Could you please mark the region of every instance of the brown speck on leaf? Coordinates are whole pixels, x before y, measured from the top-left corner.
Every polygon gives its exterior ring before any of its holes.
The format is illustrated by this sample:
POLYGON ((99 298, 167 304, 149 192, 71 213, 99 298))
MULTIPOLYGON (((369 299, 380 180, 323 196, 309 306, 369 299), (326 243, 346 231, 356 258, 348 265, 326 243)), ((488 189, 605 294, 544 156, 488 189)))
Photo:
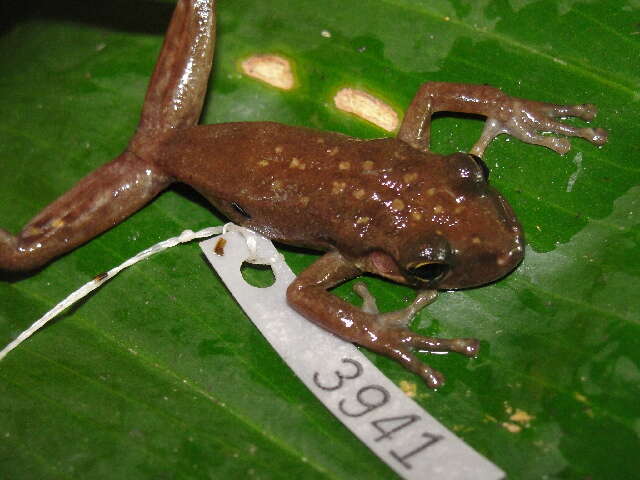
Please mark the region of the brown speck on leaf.
POLYGON ((403 380, 399 382, 399 386, 400 388, 405 394, 406 395, 411 398, 415 398, 417 393, 417 386, 415 382, 411 382, 403 380))
POLYGON ((214 250, 215 254, 219 256, 223 256, 224 254, 224 249, 226 245, 227 241, 223 238, 219 238, 215 245, 214 250))
POLYGON ((515 411, 509 418, 511 421, 516 422, 522 425, 528 426, 531 421, 536 417, 531 415, 527 412, 518 408, 517 407, 515 411))
POLYGON ((574 394, 573 395, 576 400, 582 403, 588 403, 588 400, 586 396, 578 392, 574 392, 574 394))
POLYGON ((522 430, 522 426, 513 423, 507 422, 503 422, 502 424, 503 428, 504 428, 511 433, 518 433, 522 430))

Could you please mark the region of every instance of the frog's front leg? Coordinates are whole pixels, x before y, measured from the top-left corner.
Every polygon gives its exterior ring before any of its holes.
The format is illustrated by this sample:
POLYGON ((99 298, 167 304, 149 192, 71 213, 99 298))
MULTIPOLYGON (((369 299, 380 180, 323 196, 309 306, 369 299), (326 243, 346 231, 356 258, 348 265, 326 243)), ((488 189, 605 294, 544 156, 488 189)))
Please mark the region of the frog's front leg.
POLYGON ((435 291, 421 292, 411 306, 400 311, 380 314, 375 305, 375 301, 361 283, 353 288, 365 301, 362 309, 353 306, 330 293, 328 289, 363 273, 356 265, 345 258, 338 252, 331 252, 326 254, 298 276, 288 289, 287 298, 290 305, 300 313, 320 326, 344 339, 385 355, 399 362, 406 368, 422 377, 430 388, 437 388, 443 385, 444 381, 442 374, 420 361, 412 350, 438 352, 455 352, 474 357, 478 349, 478 341, 474 339, 440 339, 418 335, 407 328, 408 321, 419 310, 435 299, 435 291))
POLYGON ((574 127, 558 121, 559 118, 574 116, 590 122, 595 116, 597 109, 592 104, 572 105, 559 105, 528 100, 508 96, 498 89, 490 86, 480 85, 432 82, 424 83, 415 96, 405 116, 398 135, 400 139, 423 151, 429 150, 431 116, 436 112, 445 111, 474 114, 487 117, 485 128, 479 140, 469 152, 481 157, 489 143, 498 135, 504 133, 509 134, 525 142, 547 147, 562 155, 570 149, 569 139, 541 134, 550 133, 581 137, 597 145, 603 145, 607 139, 607 133, 604 129, 574 127))

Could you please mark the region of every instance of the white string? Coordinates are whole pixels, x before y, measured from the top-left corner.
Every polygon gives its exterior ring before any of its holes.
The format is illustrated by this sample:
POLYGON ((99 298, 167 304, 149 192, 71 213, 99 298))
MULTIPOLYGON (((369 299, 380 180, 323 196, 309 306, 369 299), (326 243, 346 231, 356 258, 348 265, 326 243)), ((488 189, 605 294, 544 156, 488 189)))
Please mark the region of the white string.
MULTIPOLYGON (((157 253, 180 244, 189 242, 195 239, 205 238, 231 230, 236 230, 237 226, 230 223, 222 227, 209 227, 196 232, 185 230, 178 236, 160 242, 140 252, 128 260, 104 273, 99 275, 72 293, 30 326, 4 348, 0 352, 0 361, 11 351, 67 308, 83 298, 122 271, 132 265, 157 253)), ((255 252, 255 239, 253 239, 254 245, 254 251, 249 245, 250 251, 255 252)))

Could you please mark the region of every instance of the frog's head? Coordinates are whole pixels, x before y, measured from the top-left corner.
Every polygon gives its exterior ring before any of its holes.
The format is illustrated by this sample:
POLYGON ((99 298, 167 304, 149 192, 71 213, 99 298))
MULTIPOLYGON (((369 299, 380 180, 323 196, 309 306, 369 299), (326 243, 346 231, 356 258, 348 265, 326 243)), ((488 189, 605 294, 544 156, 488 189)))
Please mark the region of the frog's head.
POLYGON ((423 212, 429 209, 433 212, 428 218, 424 218, 420 227, 406 232, 406 239, 398 250, 384 254, 376 253, 371 260, 377 273, 398 282, 424 288, 458 289, 478 286, 495 281, 511 272, 523 260, 524 244, 522 231, 513 211, 501 194, 488 185, 488 170, 480 158, 470 155, 458 154, 446 158, 448 165, 446 174, 448 178, 441 185, 441 193, 425 199, 422 203, 423 212))

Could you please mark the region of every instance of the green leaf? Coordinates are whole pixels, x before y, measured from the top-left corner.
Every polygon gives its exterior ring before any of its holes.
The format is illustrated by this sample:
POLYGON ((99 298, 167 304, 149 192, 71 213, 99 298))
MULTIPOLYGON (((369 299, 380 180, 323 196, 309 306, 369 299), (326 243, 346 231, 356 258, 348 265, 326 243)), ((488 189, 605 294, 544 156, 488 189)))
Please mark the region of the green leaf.
MULTIPOLYGON (((436 356, 427 360, 447 375, 448 385, 432 393, 415 377, 387 359, 370 356, 391 379, 417 384, 416 401, 514 478, 636 478, 640 445, 640 249, 640 167, 638 163, 640 38, 638 2, 407 0, 237 1, 220 1, 216 64, 203 122, 271 120, 374 138, 385 133, 332 107, 332 96, 340 86, 359 86, 379 95, 401 112, 421 83, 429 80, 493 84, 513 95, 561 103, 595 102, 601 110, 595 123, 610 130, 610 142, 601 149, 577 139, 566 157, 501 136, 485 154, 494 185, 506 195, 524 225, 528 242, 526 260, 513 275, 492 285, 467 291, 445 293, 413 322, 417 331, 444 336, 474 336, 483 340, 478 359, 436 356), (238 61, 251 53, 276 52, 293 60, 300 87, 290 92, 277 91, 238 73, 238 61)), ((0 475, 4 478, 175 478, 392 478, 394 474, 343 428, 297 380, 250 323, 193 244, 177 248, 129 269, 0 362, 0 475)), ((84 175, 121 152, 135 127, 145 89, 173 5, 165 3, 60 1, 22 5, 4 15, 5 26, 0 37, 0 226, 14 232, 84 175)), ((0 283, 0 344, 5 344, 80 284, 163 238, 223 221, 187 188, 174 187, 122 224, 30 277, 5 276, 0 283)), ((477 119, 442 117, 434 121, 434 151, 449 152, 470 148, 483 126, 477 119)), ((368 282, 385 310, 402 307, 410 291, 373 279, 368 282)), ((286 258, 297 272, 314 261, 314 255, 285 251, 286 258)), ((354 298, 345 287, 339 293, 354 298)))

